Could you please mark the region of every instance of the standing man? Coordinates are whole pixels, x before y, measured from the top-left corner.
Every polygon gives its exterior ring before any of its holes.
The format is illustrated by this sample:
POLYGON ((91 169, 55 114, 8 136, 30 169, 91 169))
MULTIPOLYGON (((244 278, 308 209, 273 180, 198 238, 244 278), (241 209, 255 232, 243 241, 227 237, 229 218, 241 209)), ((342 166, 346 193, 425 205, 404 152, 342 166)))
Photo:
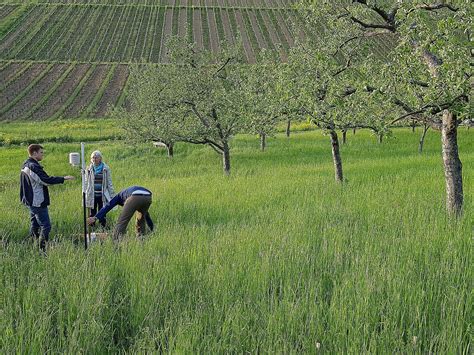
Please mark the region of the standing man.
POLYGON ((154 226, 148 211, 152 201, 152 192, 144 187, 138 186, 132 186, 121 191, 94 216, 88 218, 88 224, 93 225, 98 220, 103 221, 107 213, 117 205, 123 206, 123 209, 119 217, 113 233, 114 240, 118 240, 121 236, 125 234, 129 222, 135 212, 137 212, 136 221, 136 232, 139 237, 145 234, 146 223, 152 231, 154 226))
POLYGON ((29 208, 30 214, 30 236, 39 239, 39 244, 42 251, 46 251, 46 243, 48 242, 51 225, 48 211, 48 207, 50 203, 48 185, 61 184, 66 180, 74 180, 73 176, 56 177, 48 175, 40 164, 44 157, 43 147, 38 144, 32 144, 28 146, 29 158, 23 163, 20 176, 20 201, 29 208))

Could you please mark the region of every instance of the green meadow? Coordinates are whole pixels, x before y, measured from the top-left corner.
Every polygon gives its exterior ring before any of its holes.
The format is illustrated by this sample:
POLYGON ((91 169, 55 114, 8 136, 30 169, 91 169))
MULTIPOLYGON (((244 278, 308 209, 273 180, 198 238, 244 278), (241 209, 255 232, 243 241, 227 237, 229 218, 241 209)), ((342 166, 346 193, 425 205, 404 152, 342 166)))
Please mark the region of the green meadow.
MULTIPOLYGON (((445 212, 445 191, 439 132, 429 131, 423 154, 417 152, 420 130, 395 129, 392 136, 381 144, 366 130, 348 134, 347 144, 340 146, 346 182, 342 185, 335 184, 329 138, 317 130, 293 132, 290 139, 279 133, 268 141, 267 151, 261 153, 257 137, 242 134, 232 141, 230 178, 223 176, 221 158, 208 147, 176 144, 174 159, 150 144, 132 145, 114 138, 121 135, 106 121, 95 126, 90 121, 46 123, 38 132, 32 124, 1 124, 2 142, 0 149, 0 267, 0 347, 2 353, 108 353, 125 352, 220 353, 363 353, 411 353, 468 354, 473 352, 474 276, 473 260, 474 132, 459 128, 460 157, 463 163, 465 204, 463 217, 451 220, 445 212), (142 241, 135 239, 131 222, 129 233, 119 245, 95 242, 86 252, 74 239, 82 230, 80 171, 68 165, 68 152, 80 152, 79 140, 86 141, 87 154, 98 148, 111 168, 115 190, 138 184, 153 190, 154 199, 150 212, 157 229, 142 241), (27 155, 25 141, 46 141, 43 165, 50 175, 74 175, 78 179, 51 188, 52 241, 47 256, 42 256, 28 238, 28 212, 19 202, 19 169, 27 155)), ((112 224, 120 211, 109 213, 112 224)))

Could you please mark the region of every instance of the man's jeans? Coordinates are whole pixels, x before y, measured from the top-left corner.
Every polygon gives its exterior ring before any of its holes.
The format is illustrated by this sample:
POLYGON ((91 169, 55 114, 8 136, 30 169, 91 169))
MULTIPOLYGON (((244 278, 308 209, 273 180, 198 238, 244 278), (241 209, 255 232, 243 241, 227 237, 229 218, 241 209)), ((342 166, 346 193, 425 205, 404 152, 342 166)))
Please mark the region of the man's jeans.
POLYGON ((36 239, 40 238, 39 239, 39 244, 41 249, 45 251, 46 243, 49 239, 49 234, 51 229, 51 225, 47 207, 29 207, 30 211, 30 235, 36 239))

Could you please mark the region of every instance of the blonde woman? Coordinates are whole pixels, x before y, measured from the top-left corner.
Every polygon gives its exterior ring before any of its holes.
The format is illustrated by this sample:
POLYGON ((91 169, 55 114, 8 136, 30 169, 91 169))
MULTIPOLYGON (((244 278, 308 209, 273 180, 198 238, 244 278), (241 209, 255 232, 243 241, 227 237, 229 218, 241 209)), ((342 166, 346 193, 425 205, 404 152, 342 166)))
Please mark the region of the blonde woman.
MULTIPOLYGON (((103 162, 103 158, 100 151, 97 150, 91 153, 91 163, 86 170, 86 207, 91 208, 91 212, 90 217, 95 216, 98 211, 114 197, 114 190, 112 182, 111 171, 109 166, 103 162)), ((100 221, 102 227, 106 227, 106 220, 104 219, 100 221)))

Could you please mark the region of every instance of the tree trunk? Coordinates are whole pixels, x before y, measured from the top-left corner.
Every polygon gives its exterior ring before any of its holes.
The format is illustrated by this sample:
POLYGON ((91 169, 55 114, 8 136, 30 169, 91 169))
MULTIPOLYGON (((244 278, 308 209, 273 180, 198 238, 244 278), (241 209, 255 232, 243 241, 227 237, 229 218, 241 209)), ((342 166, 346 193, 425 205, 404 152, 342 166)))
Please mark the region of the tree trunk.
POLYGON ((353 135, 357 134, 356 133, 356 128, 353 128, 353 135))
POLYGON ((260 147, 262 152, 265 151, 266 145, 266 135, 265 133, 261 133, 260 136, 260 147))
POLYGON ((174 154, 174 143, 167 143, 166 146, 168 154, 168 157, 172 158, 174 154))
POLYGON ((380 145, 383 141, 383 134, 378 134, 378 142, 380 145))
POLYGON ((347 135, 347 130, 342 130, 342 138, 343 144, 346 144, 347 138, 346 139, 347 135))
POLYGON ((413 134, 415 131, 416 124, 415 120, 412 120, 411 124, 412 132, 413 134))
POLYGON ((423 152, 424 141, 428 130, 429 128, 429 124, 428 126, 425 122, 422 134, 420 138, 419 144, 418 151, 420 154, 423 152))
POLYGON ((289 137, 290 137, 290 136, 291 120, 288 120, 287 123, 286 132, 286 136, 289 137))
POLYGON ((332 154, 335 171, 335 180, 342 183, 343 181, 343 177, 342 162, 339 149, 339 143, 337 133, 335 130, 331 130, 330 133, 331 142, 332 146, 332 154))
POLYGON ((222 158, 223 156, 223 166, 224 174, 228 176, 229 174, 230 176, 230 167, 231 169, 230 162, 230 149, 227 142, 224 142, 223 145, 222 158))
POLYGON ((462 166, 458 153, 457 134, 457 120, 455 116, 452 112, 446 110, 443 112, 442 123, 442 150, 446 187, 446 205, 448 213, 458 216, 462 213, 463 199, 462 166))

